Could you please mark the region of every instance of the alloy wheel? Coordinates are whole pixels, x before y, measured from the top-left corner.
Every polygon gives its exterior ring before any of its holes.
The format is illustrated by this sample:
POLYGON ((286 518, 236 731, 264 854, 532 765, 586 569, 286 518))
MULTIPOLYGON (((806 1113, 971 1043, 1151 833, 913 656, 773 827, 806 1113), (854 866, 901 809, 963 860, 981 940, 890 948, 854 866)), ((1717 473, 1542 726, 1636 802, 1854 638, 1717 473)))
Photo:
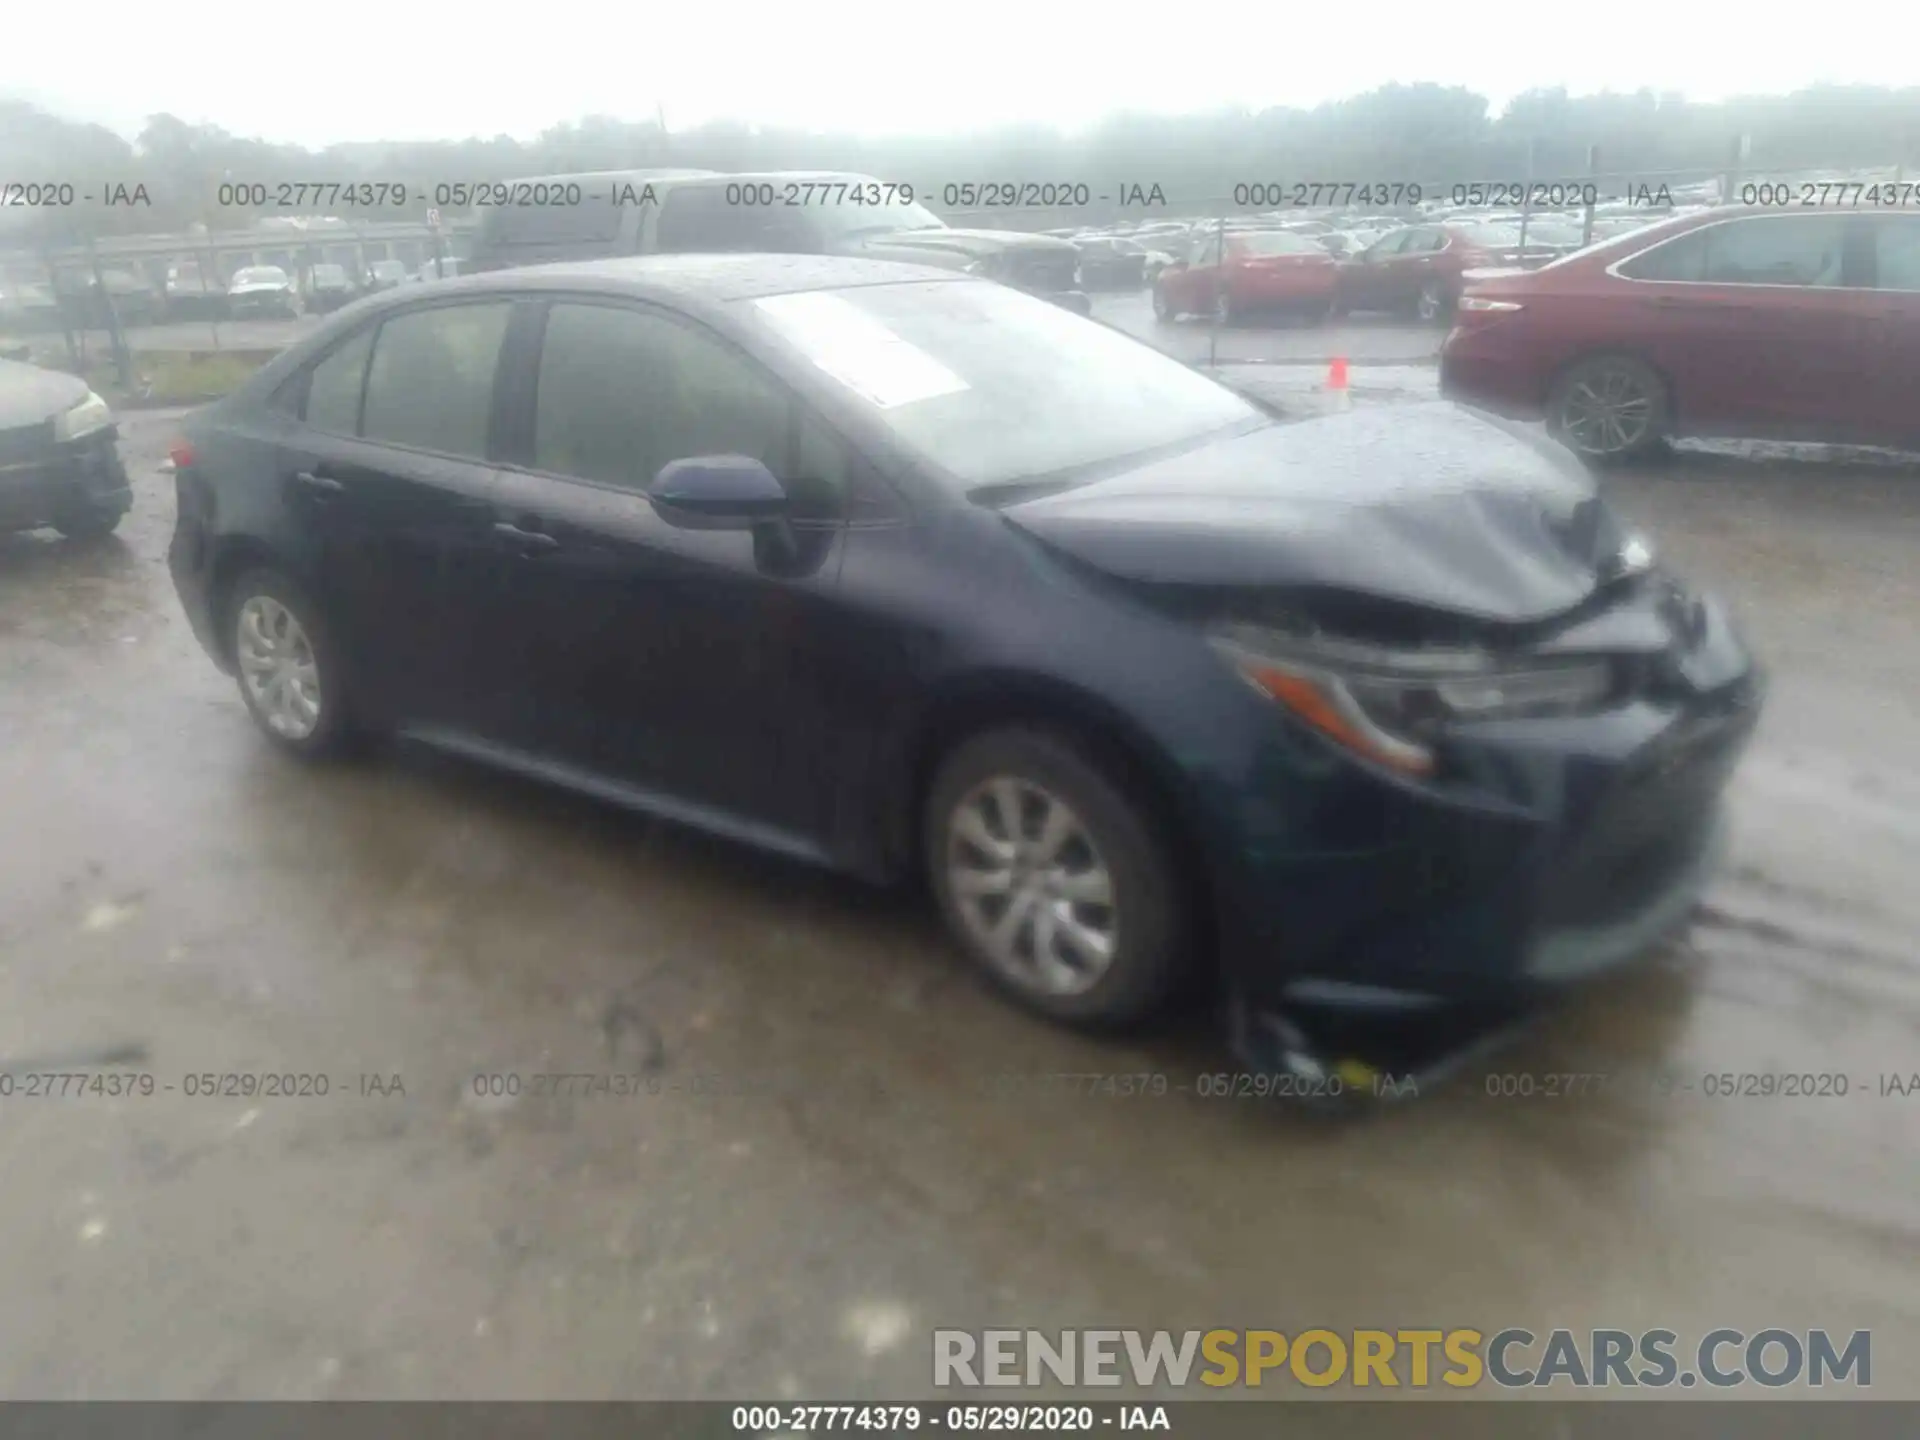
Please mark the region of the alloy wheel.
POLYGON ((989 960, 1020 988, 1052 996, 1081 995, 1099 982, 1113 961, 1119 936, 1113 877, 1083 820, 1060 797, 1029 780, 1000 775, 973 788, 949 814, 946 853, 947 881, 959 916, 989 960))
POLYGON ((1429 280, 1422 285, 1418 299, 1418 315, 1422 321, 1431 323, 1439 319, 1445 306, 1445 296, 1438 282, 1429 280))
POLYGON ((1634 450, 1648 439, 1655 412, 1655 398, 1647 389, 1641 376, 1626 367, 1610 366, 1583 374, 1572 381, 1562 403, 1559 428, 1567 443, 1582 453, 1599 456, 1621 454, 1634 450))
POLYGON ((239 607, 236 625, 236 659, 248 694, 262 720, 275 734, 293 741, 306 740, 318 726, 322 712, 322 689, 312 642, 292 611, 271 596, 255 593, 239 607))

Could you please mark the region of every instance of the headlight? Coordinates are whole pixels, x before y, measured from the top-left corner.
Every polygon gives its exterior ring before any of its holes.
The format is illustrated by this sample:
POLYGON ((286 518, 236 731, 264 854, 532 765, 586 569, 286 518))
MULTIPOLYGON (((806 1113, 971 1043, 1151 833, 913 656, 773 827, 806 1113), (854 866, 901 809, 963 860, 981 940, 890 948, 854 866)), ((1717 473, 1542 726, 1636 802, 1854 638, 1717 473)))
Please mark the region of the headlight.
POLYGON ((113 417, 106 401, 90 390, 83 400, 57 418, 55 424, 56 441, 63 442, 75 440, 113 424, 113 417))
POLYGON ((1402 774, 1427 775, 1435 768, 1433 745, 1440 730, 1451 721, 1567 714, 1593 708, 1609 698, 1615 686, 1614 668, 1604 659, 1508 661, 1477 650, 1402 651, 1285 636, 1257 626, 1226 625, 1210 636, 1216 648, 1255 689, 1286 706, 1297 718, 1354 753, 1402 774))

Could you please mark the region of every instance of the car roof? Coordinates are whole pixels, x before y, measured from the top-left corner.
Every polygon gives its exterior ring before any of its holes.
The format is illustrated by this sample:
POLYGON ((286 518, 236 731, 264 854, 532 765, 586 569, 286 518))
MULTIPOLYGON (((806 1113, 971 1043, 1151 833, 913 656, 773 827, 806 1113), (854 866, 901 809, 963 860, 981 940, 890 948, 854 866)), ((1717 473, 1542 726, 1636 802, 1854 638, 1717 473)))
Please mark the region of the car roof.
POLYGON ((960 281, 968 278, 950 269, 888 260, 828 256, 728 253, 623 257, 514 268, 457 277, 436 290, 436 295, 537 289, 588 290, 653 299, 684 306, 713 305, 786 293, 932 280, 960 281))

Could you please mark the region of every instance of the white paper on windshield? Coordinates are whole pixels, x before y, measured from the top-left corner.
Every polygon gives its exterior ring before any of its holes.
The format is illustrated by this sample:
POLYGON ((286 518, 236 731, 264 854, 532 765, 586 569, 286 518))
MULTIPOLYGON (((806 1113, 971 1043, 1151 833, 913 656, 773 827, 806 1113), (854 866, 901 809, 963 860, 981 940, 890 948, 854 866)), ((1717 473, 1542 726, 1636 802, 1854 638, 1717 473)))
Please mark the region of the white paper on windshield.
POLYGON ((892 408, 970 389, 965 380, 883 324, 837 295, 818 291, 763 297, 755 302, 762 313, 792 339, 815 365, 879 407, 892 408))

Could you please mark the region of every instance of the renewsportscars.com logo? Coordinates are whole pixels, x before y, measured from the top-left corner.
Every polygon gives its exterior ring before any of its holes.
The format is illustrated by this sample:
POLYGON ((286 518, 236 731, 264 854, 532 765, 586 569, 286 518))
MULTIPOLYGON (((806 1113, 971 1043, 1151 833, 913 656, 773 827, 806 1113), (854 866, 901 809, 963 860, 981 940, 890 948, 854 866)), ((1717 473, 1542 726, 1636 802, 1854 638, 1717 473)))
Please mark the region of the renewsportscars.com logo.
POLYGON ((1335 1386, 1394 1388, 1454 1387, 1680 1388, 1871 1386, 1871 1331, 1853 1331, 1841 1342, 1828 1330, 1714 1329, 1689 1347, 1671 1330, 1555 1329, 1541 1336, 1521 1327, 1485 1334, 1477 1329, 1311 1329, 1291 1333, 1271 1330, 1148 1331, 1111 1329, 1061 1330, 937 1330, 933 1332, 934 1387, 1191 1387, 1335 1386))

